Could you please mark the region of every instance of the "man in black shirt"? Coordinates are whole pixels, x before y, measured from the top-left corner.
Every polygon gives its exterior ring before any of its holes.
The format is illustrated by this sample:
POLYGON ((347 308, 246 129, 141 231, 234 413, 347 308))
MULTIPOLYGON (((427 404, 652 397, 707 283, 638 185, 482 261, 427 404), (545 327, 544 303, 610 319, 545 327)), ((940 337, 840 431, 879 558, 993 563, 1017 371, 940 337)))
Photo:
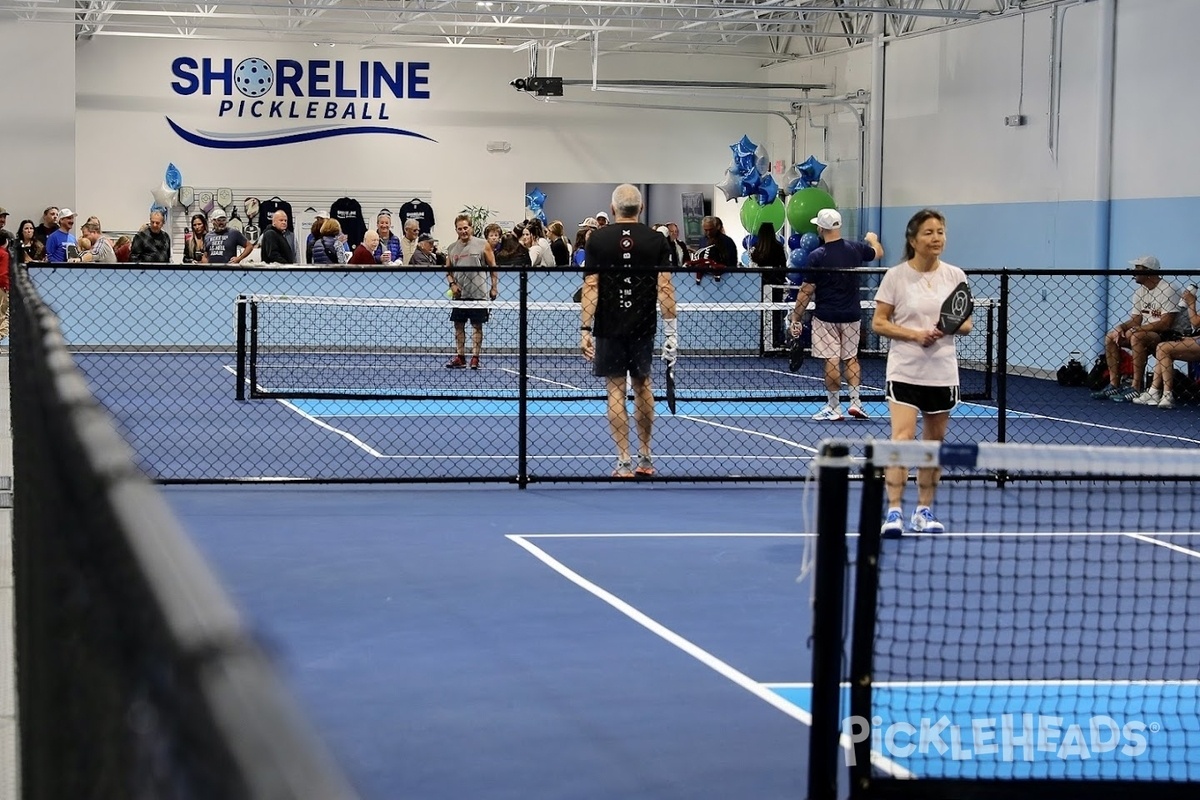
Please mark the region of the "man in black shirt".
POLYGON ((264 233, 260 244, 261 252, 262 263, 295 264, 296 260, 294 249, 286 237, 288 218, 287 212, 281 209, 275 211, 271 217, 271 225, 264 233))
POLYGON ((669 366, 675 363, 678 350, 675 294, 670 271, 671 256, 667 238, 637 220, 642 212, 642 195, 636 187, 625 183, 614 190, 612 197, 613 221, 591 234, 586 245, 586 271, 581 300, 581 349, 585 358, 594 362, 594 375, 607 378, 607 416, 618 454, 618 462, 612 476, 622 478, 654 475, 650 446, 654 414, 654 398, 651 383, 651 365, 657 325, 656 301, 661 308, 664 324, 662 358, 669 366), (634 391, 634 417, 639 445, 637 466, 633 464, 629 449, 629 424, 626 400, 627 375, 634 391))

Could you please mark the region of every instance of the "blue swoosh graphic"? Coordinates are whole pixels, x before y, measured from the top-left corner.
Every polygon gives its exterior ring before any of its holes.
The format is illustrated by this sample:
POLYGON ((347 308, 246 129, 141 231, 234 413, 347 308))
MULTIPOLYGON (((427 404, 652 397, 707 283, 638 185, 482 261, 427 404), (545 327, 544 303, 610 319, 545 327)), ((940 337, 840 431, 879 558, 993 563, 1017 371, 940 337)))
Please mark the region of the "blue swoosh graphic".
POLYGON ((167 117, 166 120, 176 134, 186 141, 199 146, 216 149, 249 149, 276 146, 350 135, 365 134, 390 134, 418 138, 437 143, 431 138, 419 133, 403 129, 375 126, 357 126, 301 132, 292 134, 253 139, 228 140, 206 136, 185 129, 167 117))

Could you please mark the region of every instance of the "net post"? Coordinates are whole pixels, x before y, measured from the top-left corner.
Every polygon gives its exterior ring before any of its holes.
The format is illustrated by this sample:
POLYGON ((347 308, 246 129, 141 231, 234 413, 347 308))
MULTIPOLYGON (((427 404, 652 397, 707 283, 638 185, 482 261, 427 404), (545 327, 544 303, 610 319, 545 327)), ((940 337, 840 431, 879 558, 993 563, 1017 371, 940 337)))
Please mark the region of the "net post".
POLYGON ((850 687, 849 712, 851 719, 863 726, 861 731, 851 728, 853 752, 849 772, 851 798, 864 797, 871 790, 872 771, 871 759, 872 737, 871 733, 873 664, 881 543, 880 521, 883 511, 885 481, 883 470, 874 465, 873 447, 869 445, 865 449, 866 461, 863 468, 862 500, 858 528, 859 533, 855 565, 855 593, 851 612, 850 687))
POLYGON ((997 352, 997 442, 1001 443, 1006 442, 1007 380, 1008 313, 1010 285, 1010 276, 1007 269, 1000 274, 1000 281, 998 325, 999 330, 997 352))
POLYGON ((518 361, 518 428, 517 483, 519 488, 524 489, 529 484, 528 467, 527 436, 528 418, 528 272, 522 268, 519 277, 518 361))
POLYGON ((824 442, 818 461, 817 533, 812 645, 811 737, 809 753, 808 800, 836 800, 839 765, 841 670, 843 654, 843 628, 845 580, 847 557, 846 542, 850 451, 846 442, 824 442))
POLYGON ((246 295, 239 295, 235 301, 236 319, 236 386, 235 395, 237 400, 242 401, 246 400, 245 389, 246 334, 246 295))
POLYGON ((251 301, 250 306, 249 345, 249 374, 250 396, 254 397, 258 386, 257 373, 258 351, 258 304, 251 301))

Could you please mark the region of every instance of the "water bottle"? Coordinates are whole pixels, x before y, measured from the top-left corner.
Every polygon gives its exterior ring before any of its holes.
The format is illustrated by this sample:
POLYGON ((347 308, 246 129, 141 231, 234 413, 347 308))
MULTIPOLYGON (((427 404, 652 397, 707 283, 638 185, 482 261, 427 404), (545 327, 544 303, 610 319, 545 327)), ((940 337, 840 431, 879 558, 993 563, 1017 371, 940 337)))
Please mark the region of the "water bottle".
MULTIPOLYGON (((1193 282, 1188 284, 1185 289, 1185 293, 1191 293, 1195 298, 1197 293, 1197 282, 1193 282)), ((1182 309, 1187 307, 1186 302, 1181 294, 1179 305, 1182 309)))
POLYGON ((1082 364, 1082 355, 1081 351, 1077 350, 1072 350, 1069 355, 1069 359, 1068 363, 1072 362, 1076 362, 1082 364))

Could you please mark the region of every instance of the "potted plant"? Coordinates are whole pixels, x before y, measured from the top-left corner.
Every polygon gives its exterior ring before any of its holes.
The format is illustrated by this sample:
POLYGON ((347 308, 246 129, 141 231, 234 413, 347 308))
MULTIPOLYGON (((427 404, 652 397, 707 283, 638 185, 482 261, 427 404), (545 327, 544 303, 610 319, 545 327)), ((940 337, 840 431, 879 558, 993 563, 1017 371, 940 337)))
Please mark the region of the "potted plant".
POLYGON ((483 237, 483 231, 489 220, 495 212, 492 210, 482 206, 473 206, 467 205, 460 213, 468 216, 472 225, 474 237, 483 237))

